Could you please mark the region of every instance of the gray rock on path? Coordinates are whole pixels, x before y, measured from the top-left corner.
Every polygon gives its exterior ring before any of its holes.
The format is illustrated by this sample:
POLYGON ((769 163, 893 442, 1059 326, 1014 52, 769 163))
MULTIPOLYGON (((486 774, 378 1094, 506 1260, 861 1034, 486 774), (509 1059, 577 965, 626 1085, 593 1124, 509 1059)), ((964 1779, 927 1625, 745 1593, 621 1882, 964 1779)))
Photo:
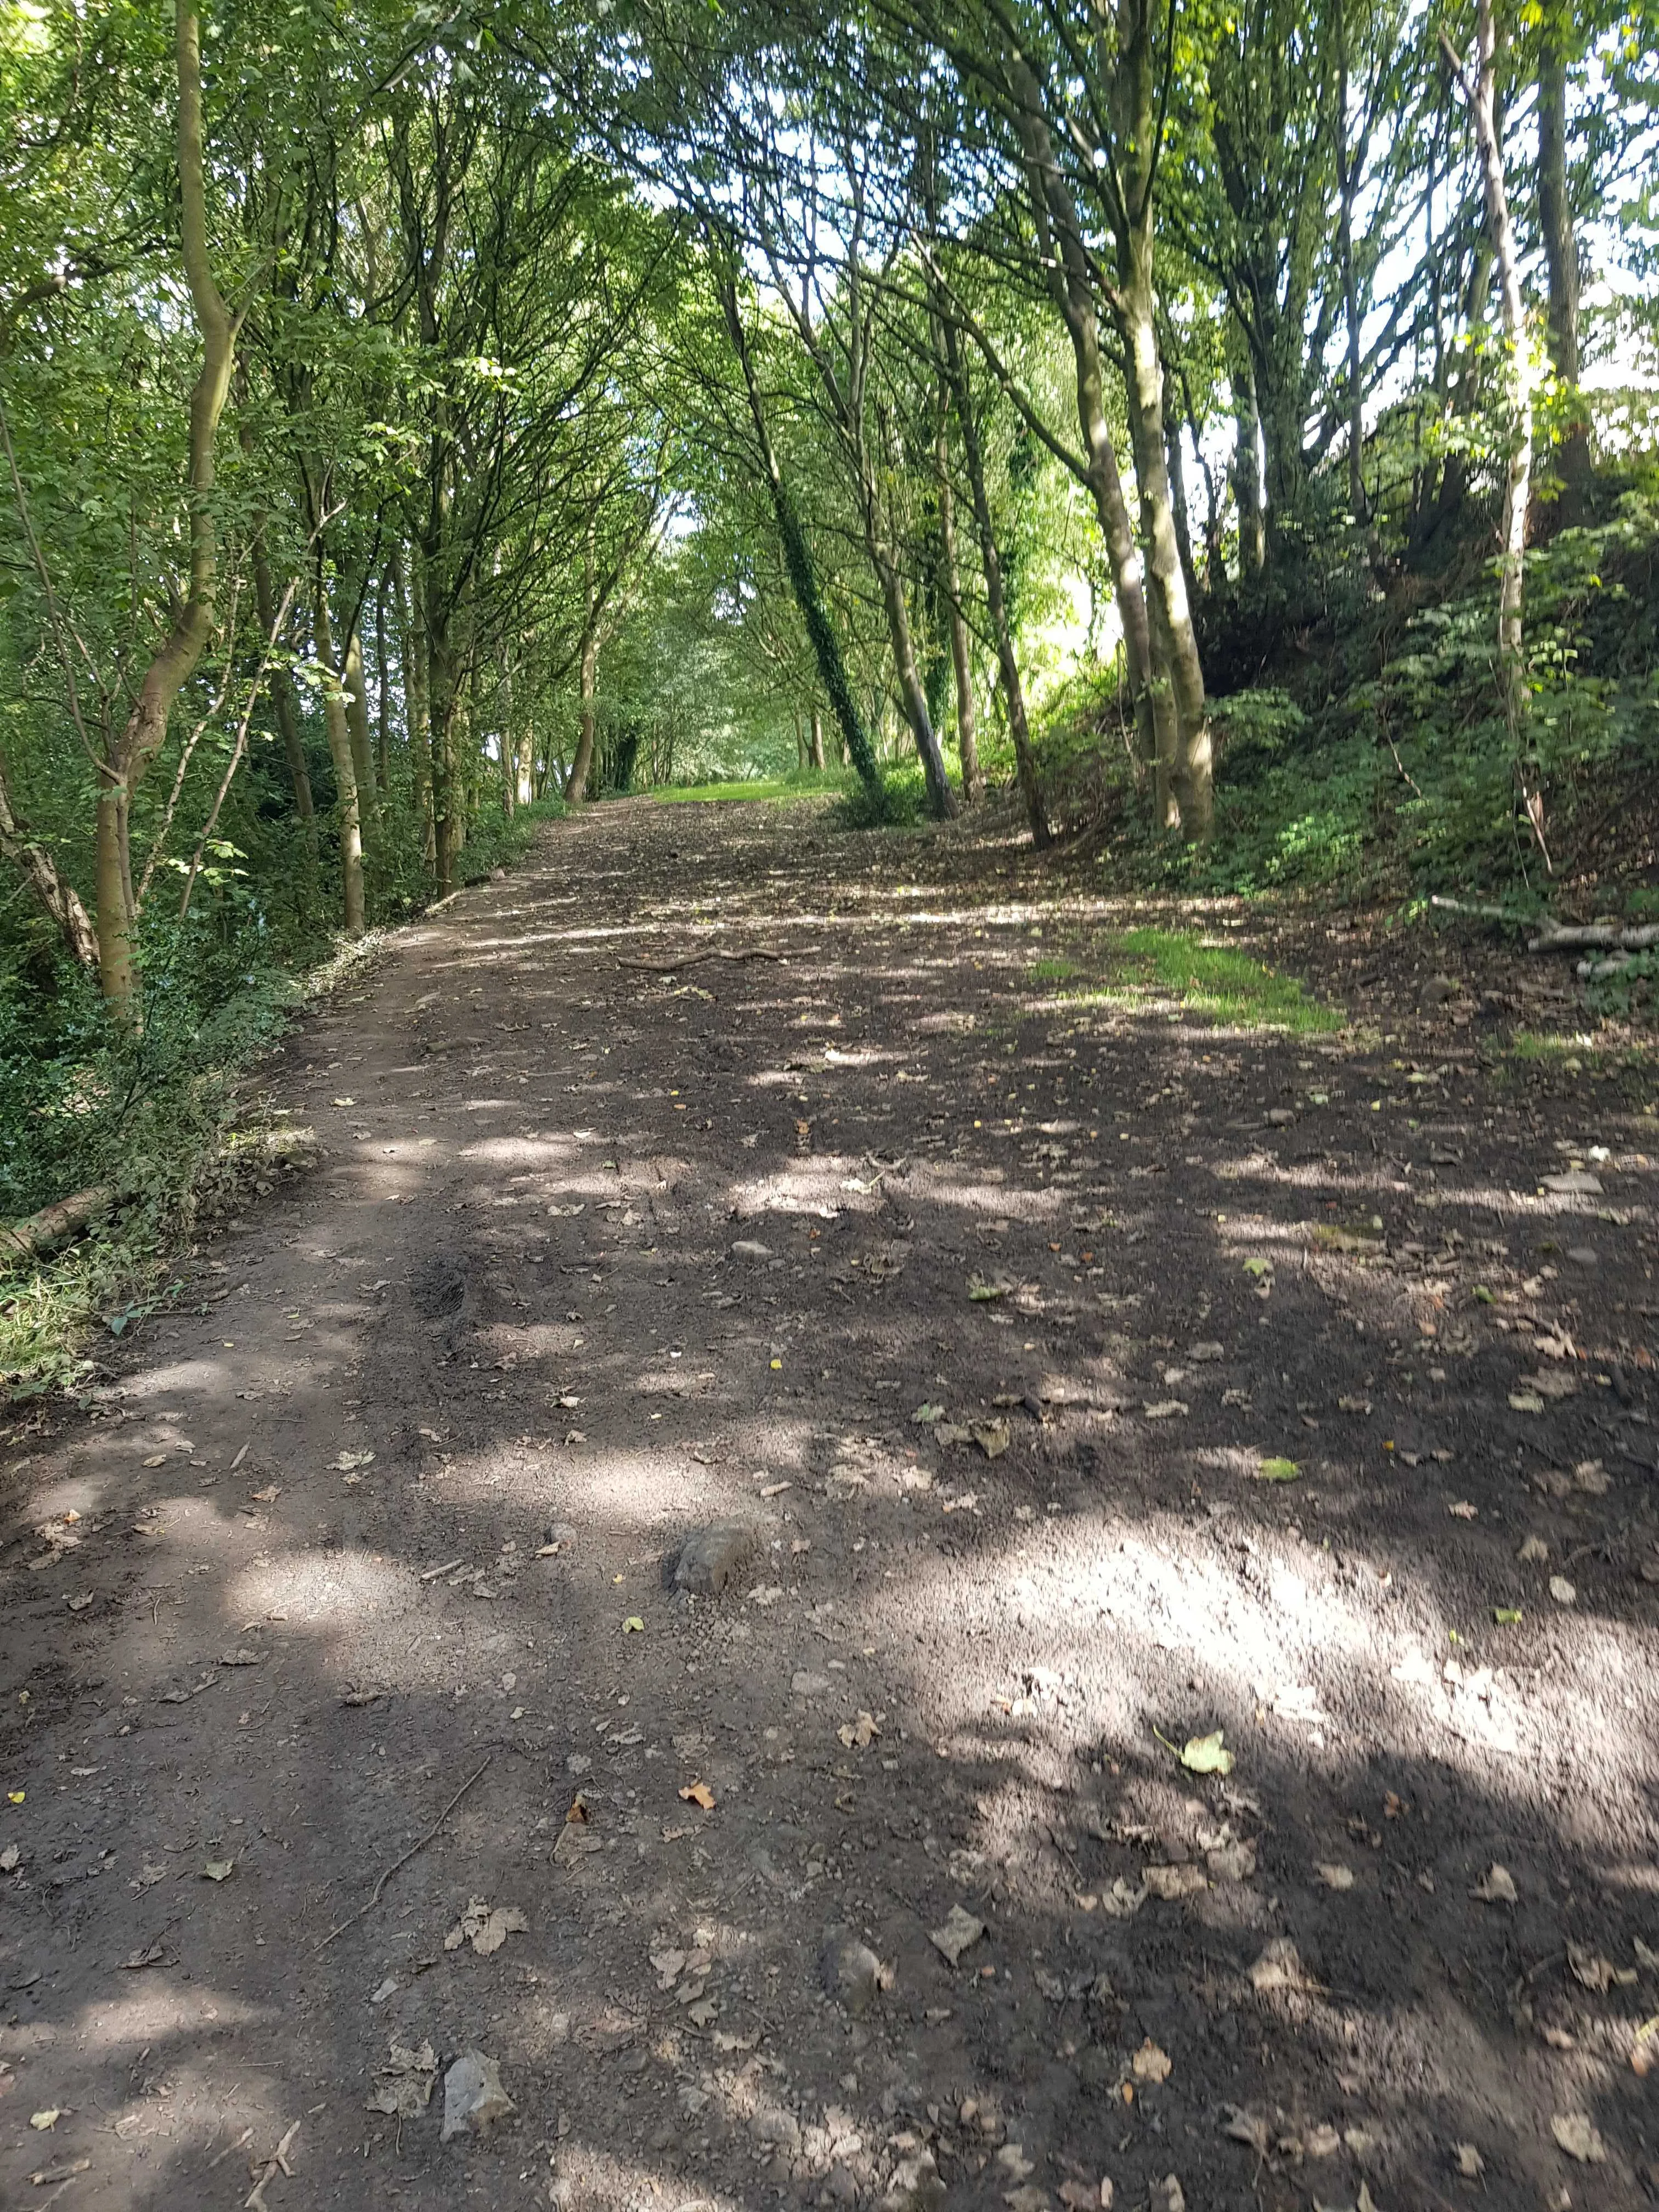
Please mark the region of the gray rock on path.
POLYGON ((674 1570, 674 1588, 699 1595, 717 1595, 757 1548, 759 1534, 747 1522, 723 1519, 691 1532, 682 1545, 674 1570))
POLYGON ((828 1995, 838 1999, 850 2014, 857 2018, 866 2012, 879 1993, 894 1986, 894 1970, 879 1960, 877 1954, 844 1926, 836 1925, 826 1929, 819 1960, 820 1976, 828 1995))
POLYGON ((447 2069, 444 2083, 444 2114, 441 2141, 447 2142, 461 2135, 485 2133, 498 2120, 516 2113, 517 2107, 501 2084, 498 2062, 475 2050, 460 2055, 447 2069))

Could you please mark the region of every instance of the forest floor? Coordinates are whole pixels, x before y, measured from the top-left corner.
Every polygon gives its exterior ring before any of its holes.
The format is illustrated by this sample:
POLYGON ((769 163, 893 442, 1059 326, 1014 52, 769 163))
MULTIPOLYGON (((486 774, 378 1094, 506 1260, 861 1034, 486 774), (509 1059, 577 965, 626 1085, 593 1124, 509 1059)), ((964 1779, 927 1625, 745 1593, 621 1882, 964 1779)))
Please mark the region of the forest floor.
POLYGON ((550 826, 525 866, 394 937, 375 969, 295 1028, 260 1078, 319 1153, 191 1257, 179 1306, 111 1340, 88 1402, 16 1411, 6 1445, 0 1784, 0 2202, 46 2206, 749 2208, 801 2205, 1224 2208, 1627 2207, 1659 2183, 1659 2081, 1640 2029, 1659 2012, 1653 1067, 1642 1052, 1515 1042, 1518 994, 1574 1018, 1560 971, 1481 952, 1469 966, 1361 918, 1118 905, 1022 854, 1006 819, 936 837, 838 834, 823 808, 635 804, 550 826), (441 2142, 449 2068, 472 2051, 494 2062, 514 2112, 441 2142), (674 1590, 687 1536, 733 1522, 746 1534, 693 1547, 731 1572, 716 1596, 674 1590), (1252 966, 1279 946, 1330 1013, 1252 966), (1183 925, 1230 947, 1206 963, 1169 935, 1183 925))

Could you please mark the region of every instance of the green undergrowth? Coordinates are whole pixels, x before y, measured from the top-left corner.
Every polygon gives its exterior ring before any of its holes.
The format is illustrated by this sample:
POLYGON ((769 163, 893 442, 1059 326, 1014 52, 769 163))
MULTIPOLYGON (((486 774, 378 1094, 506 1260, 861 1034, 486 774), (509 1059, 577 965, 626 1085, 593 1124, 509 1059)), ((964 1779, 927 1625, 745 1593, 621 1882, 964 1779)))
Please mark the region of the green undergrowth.
MULTIPOLYGON (((1142 927, 1126 933, 1109 945, 1112 979, 1102 985, 1060 994, 1068 1002, 1129 1006, 1172 1001, 1184 1012, 1227 1027, 1277 1030, 1295 1034, 1328 1033, 1344 1027, 1346 1017, 1312 999, 1300 981, 1269 968, 1235 948, 1208 944, 1196 934, 1142 927)), ((1040 981, 1042 970, 1074 972, 1063 959, 1036 963, 1032 973, 1040 981)))
POLYGON ((307 1163, 311 1138, 242 1093, 246 1072, 301 1006, 347 988, 368 969, 385 939, 376 934, 340 946, 303 981, 273 968, 248 967, 214 1000, 205 979, 175 955, 170 963, 153 941, 147 967, 143 1030, 131 1034, 112 1022, 79 978, 67 978, 62 1002, 70 1012, 54 1036, 36 1036, 33 1056, 20 1047, 16 994, 0 1002, 0 1020, 12 1023, 0 1060, 0 1213, 15 1221, 79 1190, 101 1188, 108 1198, 87 1232, 65 1251, 0 1262, 0 1389, 15 1397, 77 1385, 96 1374, 98 1344, 179 1294, 172 1273, 176 1256, 201 1226, 233 1212, 307 1163))
POLYGON ((1216 815, 1212 841, 1196 849, 1152 835, 1146 778, 1138 775, 1125 744, 1116 670, 1088 671, 1050 696, 1037 737, 1044 777, 1070 823, 1101 836, 1103 871, 1119 884, 1255 896, 1290 890, 1338 902, 1420 898, 1433 890, 1498 900, 1529 914, 1553 903, 1582 845, 1601 910, 1638 913, 1653 894, 1634 860, 1607 862, 1620 824, 1632 857, 1646 844, 1659 766, 1659 467, 1644 461, 1621 489, 1607 488, 1603 519, 1528 550, 1526 577, 1528 710, 1518 738, 1505 723, 1494 661, 1494 590, 1488 574, 1442 597, 1429 580, 1401 574, 1384 591, 1358 557, 1299 580, 1296 619, 1238 591, 1210 610, 1216 815), (1557 880, 1553 882, 1526 811, 1528 795, 1538 798, 1557 880), (1244 635, 1269 641, 1252 663, 1227 644, 1244 635))

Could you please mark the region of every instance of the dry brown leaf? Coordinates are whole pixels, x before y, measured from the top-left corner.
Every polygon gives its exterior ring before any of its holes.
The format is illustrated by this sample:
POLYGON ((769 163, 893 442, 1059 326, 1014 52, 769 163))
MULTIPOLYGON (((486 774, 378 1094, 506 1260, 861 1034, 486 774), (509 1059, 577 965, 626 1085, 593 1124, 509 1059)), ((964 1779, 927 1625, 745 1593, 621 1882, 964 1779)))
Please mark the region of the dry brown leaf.
POLYGON ((716 1801, 712 1790, 705 1782, 698 1781, 690 1785, 680 1788, 678 1794, 682 1801, 696 1803, 705 1811, 715 1809, 716 1801))

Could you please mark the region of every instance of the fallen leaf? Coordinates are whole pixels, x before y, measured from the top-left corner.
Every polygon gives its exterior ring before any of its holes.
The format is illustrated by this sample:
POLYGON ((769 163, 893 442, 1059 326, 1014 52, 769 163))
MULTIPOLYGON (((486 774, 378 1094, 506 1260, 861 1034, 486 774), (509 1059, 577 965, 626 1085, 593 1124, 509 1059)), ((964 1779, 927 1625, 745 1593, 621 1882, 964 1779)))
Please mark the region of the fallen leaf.
POLYGON ((836 1731, 838 1738, 847 1748, 864 1748, 882 1733, 872 1715, 865 1711, 860 1711, 854 1723, 842 1725, 836 1731))
POLYGON ((1478 1509, 1473 1502, 1467 1500, 1460 1500, 1449 1504, 1448 1510, 1450 1516, 1471 1522, 1478 1517, 1478 1509))
POLYGON ((166 1464, 167 1455, 165 1452, 149 1455, 143 1460, 142 1464, 144 1468, 155 1468, 166 1464))
POLYGON ((281 1486, 272 1484, 263 1489, 255 1492, 250 1494, 254 1502, 268 1504, 274 1503, 282 1494, 281 1486))
POLYGON ((1565 2153, 1580 2162, 1599 2164, 1605 2161, 1606 2151, 1601 2137, 1587 2116, 1581 2112, 1552 2116, 1551 2129, 1554 2140, 1565 2153))
POLYGON ((969 1297, 972 1302, 992 1302, 1001 1299, 1006 1294, 1006 1287, 988 1282, 974 1275, 969 1281, 969 1297))
POLYGON ((645 1625, 642 1618, 636 1615, 625 1618, 622 1625, 623 1634, 643 1632, 645 1625))
POLYGON ((942 1419, 945 1411, 945 1406, 925 1402, 914 1412, 911 1417, 913 1422, 923 1425, 933 1425, 942 1419))
POLYGON ((1543 1411, 1543 1399, 1535 1393, 1523 1391, 1509 1394, 1508 1403, 1511 1409, 1530 1413, 1538 1413, 1543 1411))
POLYGON ((1167 2053, 1149 2037, 1134 2053, 1131 2063, 1132 2071, 1137 2081, 1143 2083, 1161 2083, 1167 2080, 1172 2069, 1172 2062, 1167 2053))
POLYGON ((1224 2108, 1226 2115, 1223 2132, 1230 2139, 1247 2143, 1262 2158, 1267 2157, 1271 2141, 1270 2130, 1266 2118, 1237 2106, 1229 2105, 1224 2108))
POLYGON ((706 1811, 715 1809, 716 1800, 709 1786, 704 1782, 699 1781, 678 1790, 678 1796, 683 1801, 695 1803, 706 1811))
POLYGON ((15 1870, 20 1862, 21 1855, 20 1847, 15 1844, 11 1844, 0 1851, 0 1872, 9 1873, 15 1870))
POLYGON ((1455 2170, 1463 2178, 1479 2180, 1485 2169, 1485 2162, 1477 2147, 1468 2142, 1453 2145, 1453 2160, 1455 2170))
POLYGON ((953 1904, 945 1922, 939 1928, 929 1932, 929 1940, 952 1966, 957 1964, 962 1954, 986 1934, 985 1924, 966 1911, 960 1903, 953 1904))
POLYGON ((51 2130, 63 2115, 63 2108, 46 2108, 32 2113, 30 2119, 30 2127, 39 2132, 51 2130))
POLYGON ((1178 1754, 1182 1765, 1189 1771, 1200 1774, 1217 1773, 1225 1775, 1232 1771, 1235 1762, 1233 1753, 1224 1747, 1224 1731, 1218 1729, 1207 1736, 1189 1738, 1178 1754))
POLYGON ((1551 1596, 1556 1603, 1565 1607, 1572 1607, 1576 1602, 1577 1593, 1575 1585, 1565 1577, 1558 1575, 1550 1577, 1548 1585, 1551 1596))
POLYGON ((1146 1403, 1143 1407, 1144 1416, 1149 1419, 1159 1419, 1187 1415, 1191 1411, 1188 1402, 1175 1399, 1146 1403))
POLYGON ((1011 1440, 1011 1430, 1008 1421, 1001 1419, 972 1425, 970 1432, 972 1440, 979 1445, 988 1459, 994 1460, 1008 1449, 1011 1440))
POLYGON ((1319 1863, 1316 1869, 1318 1878, 1324 1886, 1334 1892, 1346 1892, 1353 1889, 1355 1878, 1352 1869, 1342 1863, 1319 1863))
POLYGON ((1519 1625, 1523 1620, 1522 1611, 1519 1608, 1496 1606, 1492 1609, 1494 1624, 1500 1626, 1510 1626, 1519 1625))
POLYGON ((1147 1892, 1164 1901, 1175 1901, 1206 1890, 1209 1887, 1205 1869, 1192 1864, 1153 1864, 1147 1865, 1144 1870, 1144 1883, 1147 1892))
POLYGON ((1611 1962, 1604 1957, 1577 1943, 1569 1942, 1566 1948, 1568 1963, 1574 1976, 1583 1986, 1600 1992, 1607 1990, 1614 1980, 1615 1971, 1611 1962))
POLYGON ((1516 1905, 1519 1900, 1512 1876, 1502 1864, 1494 1863, 1483 1880, 1468 1893, 1476 1900, 1489 1904, 1516 1905))
POLYGON ((139 1970, 161 1962, 164 1957, 164 1948, 159 1942, 133 1951, 122 1962, 124 1970, 139 1970))
POLYGON ((1546 1540, 1534 1534, 1527 1537, 1521 1546, 1517 1556, 1522 1563, 1541 1563, 1548 1559, 1550 1547, 1546 1540))
POLYGON ((228 1879, 234 1869, 235 1863, 234 1858, 206 1863, 201 1870, 203 1877, 216 1883, 228 1879))
POLYGON ((1288 1938, 1281 1937, 1271 1941, 1248 1972, 1252 1988, 1263 1994, 1284 1990, 1299 1991, 1315 1987, 1304 1968, 1295 1945, 1288 1938))
POLYGON ((1258 1469, 1258 1479, 1273 1482, 1286 1482, 1297 1480, 1301 1472, 1298 1463, 1286 1457, 1279 1456, 1271 1456, 1261 1459, 1258 1469))

